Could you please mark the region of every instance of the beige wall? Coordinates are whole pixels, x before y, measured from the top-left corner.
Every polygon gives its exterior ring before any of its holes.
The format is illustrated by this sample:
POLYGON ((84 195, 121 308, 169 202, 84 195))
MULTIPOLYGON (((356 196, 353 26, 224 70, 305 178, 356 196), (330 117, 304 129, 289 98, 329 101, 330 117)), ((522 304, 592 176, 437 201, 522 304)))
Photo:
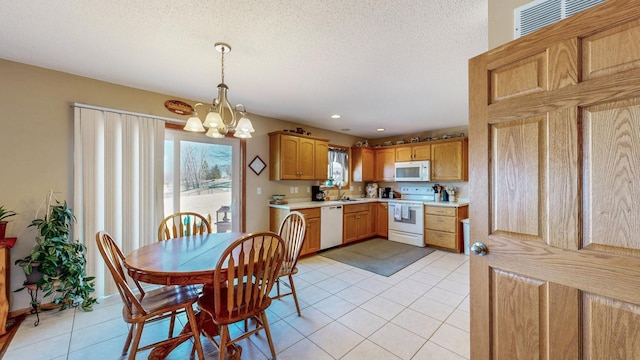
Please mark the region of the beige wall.
POLYGON ((488 45, 490 50, 513 40, 513 36, 514 24, 513 20, 514 16, 514 9, 532 1, 533 0, 488 0, 488 45))
MULTIPOLYGON (((60 192, 59 196, 73 203, 73 112, 71 104, 75 102, 171 118, 185 119, 166 110, 163 104, 168 99, 176 99, 171 96, 144 91, 0 59, 0 109, 0 153, 3 159, 0 169, 0 205, 19 213, 8 226, 7 235, 19 238, 11 253, 12 261, 29 253, 36 233, 27 227, 49 189, 60 192)), ((298 197, 310 197, 305 190, 314 182, 278 182, 268 181, 268 168, 258 177, 250 170, 246 172, 247 200, 247 231, 254 231, 269 228, 267 204, 271 194, 284 193, 288 195, 290 186, 299 186, 298 197), (256 195, 256 188, 261 186, 263 196, 256 195)), ((247 162, 259 155, 268 165, 268 132, 285 129, 295 128, 296 124, 253 115, 252 120, 256 131, 253 138, 247 141, 247 162)), ((304 126, 306 131, 311 131, 313 136, 331 138, 331 143, 349 146, 357 141, 355 137, 304 126)), ((11 293, 11 310, 29 307, 27 292, 11 293)), ((21 267, 11 266, 10 290, 15 290, 21 286, 24 276, 21 267)), ((193 100, 180 99, 193 104, 193 100)))

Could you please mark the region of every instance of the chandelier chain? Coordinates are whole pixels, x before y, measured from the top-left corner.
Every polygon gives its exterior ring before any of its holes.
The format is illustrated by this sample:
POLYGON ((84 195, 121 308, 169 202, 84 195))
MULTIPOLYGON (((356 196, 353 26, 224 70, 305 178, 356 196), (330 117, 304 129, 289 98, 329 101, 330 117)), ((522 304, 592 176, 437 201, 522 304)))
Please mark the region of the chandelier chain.
POLYGON ((223 85, 225 83, 224 78, 224 62, 225 48, 223 47, 221 51, 222 55, 221 62, 221 77, 223 85))

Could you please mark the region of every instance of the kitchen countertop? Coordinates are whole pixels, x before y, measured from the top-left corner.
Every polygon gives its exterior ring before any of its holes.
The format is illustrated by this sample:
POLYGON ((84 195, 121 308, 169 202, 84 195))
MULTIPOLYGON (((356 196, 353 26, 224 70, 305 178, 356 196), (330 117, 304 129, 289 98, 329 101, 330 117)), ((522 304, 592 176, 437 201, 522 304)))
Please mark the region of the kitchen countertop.
MULTIPOLYGON (((349 205, 365 203, 380 202, 402 202, 402 199, 374 198, 355 198, 358 200, 352 201, 337 201, 333 200, 327 201, 290 201, 293 199, 289 199, 290 202, 286 204, 269 204, 270 207, 292 210, 339 205, 349 205)), ((464 199, 460 201, 452 202, 423 202, 425 205, 445 207, 457 207, 466 206, 470 203, 464 199)))

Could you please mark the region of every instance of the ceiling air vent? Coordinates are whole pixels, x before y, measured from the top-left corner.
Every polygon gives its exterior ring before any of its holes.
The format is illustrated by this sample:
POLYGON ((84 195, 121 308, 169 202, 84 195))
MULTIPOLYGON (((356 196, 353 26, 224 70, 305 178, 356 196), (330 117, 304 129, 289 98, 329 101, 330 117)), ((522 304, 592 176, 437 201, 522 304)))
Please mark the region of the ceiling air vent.
POLYGON ((541 28, 554 23, 605 1, 606 0, 536 0, 519 7, 514 10, 514 39, 515 39, 533 32, 541 28))

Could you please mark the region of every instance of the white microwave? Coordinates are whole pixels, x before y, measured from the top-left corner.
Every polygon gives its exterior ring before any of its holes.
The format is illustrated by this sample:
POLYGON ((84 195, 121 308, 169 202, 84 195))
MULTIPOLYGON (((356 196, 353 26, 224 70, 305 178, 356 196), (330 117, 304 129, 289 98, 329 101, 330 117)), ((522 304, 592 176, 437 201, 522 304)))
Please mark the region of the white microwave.
POLYGON ((425 160, 423 161, 401 162, 395 162, 395 181, 408 181, 406 182, 430 181, 430 160, 425 160))

